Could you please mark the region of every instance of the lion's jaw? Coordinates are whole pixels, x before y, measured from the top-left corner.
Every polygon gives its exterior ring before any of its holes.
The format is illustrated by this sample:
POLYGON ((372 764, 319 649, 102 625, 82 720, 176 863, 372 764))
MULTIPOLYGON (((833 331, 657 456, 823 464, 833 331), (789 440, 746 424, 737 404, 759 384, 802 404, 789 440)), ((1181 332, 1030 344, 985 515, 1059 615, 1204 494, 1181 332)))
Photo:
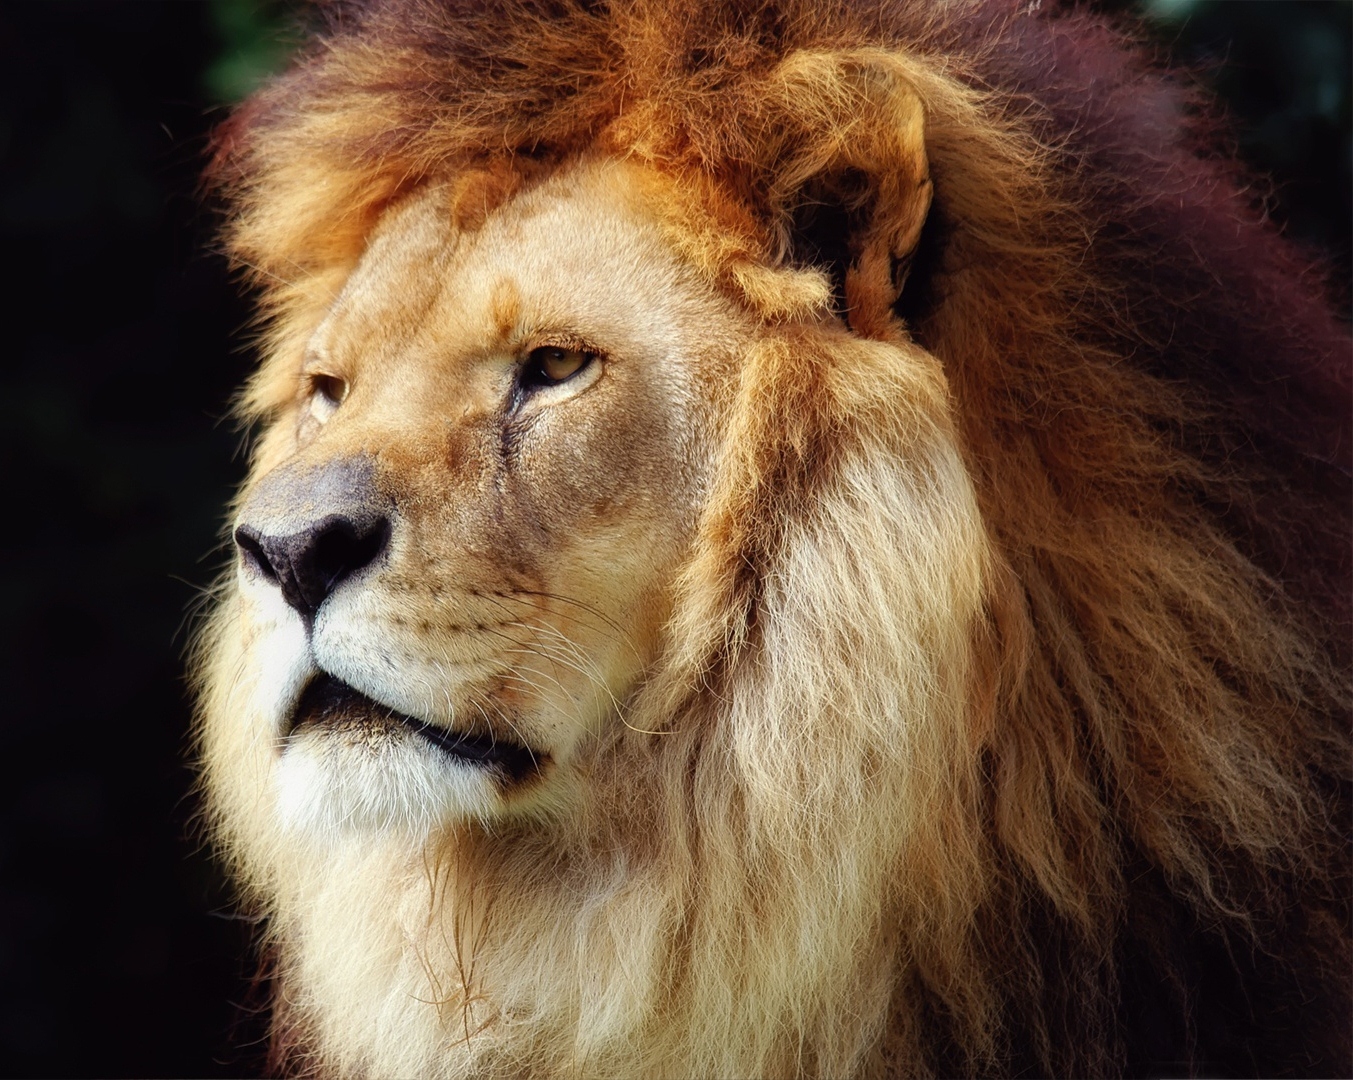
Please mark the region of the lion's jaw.
POLYGON ((243 677, 229 712, 253 751, 244 753, 278 823, 296 835, 328 843, 345 834, 394 830, 417 838, 460 820, 557 809, 571 798, 573 764, 581 746, 617 720, 622 704, 656 650, 673 576, 693 527, 712 450, 711 394, 698 386, 729 351, 734 328, 726 308, 685 280, 636 206, 630 171, 614 165, 579 170, 509 204, 471 235, 451 225, 446 189, 428 190, 387 214, 366 252, 291 370, 273 375, 296 383, 293 404, 266 434, 236 529, 264 538, 294 535, 336 514, 376 514, 387 523, 384 547, 307 612, 285 598, 266 556, 241 558, 236 589, 243 677), (597 354, 559 384, 522 386, 531 351, 552 345, 597 354), (349 696, 333 708, 311 701, 320 682, 349 696), (462 735, 474 739, 486 762, 445 749, 462 735))

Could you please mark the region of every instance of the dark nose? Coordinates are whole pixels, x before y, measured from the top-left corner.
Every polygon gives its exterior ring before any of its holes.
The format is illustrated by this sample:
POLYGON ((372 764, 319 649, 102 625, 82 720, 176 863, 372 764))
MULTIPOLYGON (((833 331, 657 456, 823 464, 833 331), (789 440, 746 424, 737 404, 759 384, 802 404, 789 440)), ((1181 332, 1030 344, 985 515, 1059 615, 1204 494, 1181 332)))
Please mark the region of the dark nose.
POLYGON ((270 580, 277 582, 286 601, 306 618, 312 619, 323 602, 343 580, 374 561, 384 550, 390 532, 385 518, 357 522, 334 514, 299 532, 281 536, 265 535, 243 524, 236 529, 235 538, 244 559, 270 580))
POLYGON ((263 478, 244 506, 234 537, 244 565, 278 586, 285 601, 310 623, 326 599, 346 580, 380 558, 389 543, 391 527, 387 503, 376 494, 371 460, 364 456, 328 462, 318 467, 285 466, 263 478))

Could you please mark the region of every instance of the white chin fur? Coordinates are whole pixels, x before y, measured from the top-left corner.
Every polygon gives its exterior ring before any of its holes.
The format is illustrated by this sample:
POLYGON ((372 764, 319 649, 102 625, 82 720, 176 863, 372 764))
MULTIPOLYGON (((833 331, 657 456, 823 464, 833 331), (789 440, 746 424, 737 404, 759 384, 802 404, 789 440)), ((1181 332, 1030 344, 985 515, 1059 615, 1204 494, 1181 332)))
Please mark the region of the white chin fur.
POLYGON ((482 769, 456 762, 411 736, 395 734, 372 745, 351 745, 320 735, 304 734, 292 740, 282 754, 276 770, 278 809, 284 827, 319 842, 335 841, 355 833, 397 833, 419 841, 436 828, 469 817, 488 818, 500 802, 495 783, 482 769))

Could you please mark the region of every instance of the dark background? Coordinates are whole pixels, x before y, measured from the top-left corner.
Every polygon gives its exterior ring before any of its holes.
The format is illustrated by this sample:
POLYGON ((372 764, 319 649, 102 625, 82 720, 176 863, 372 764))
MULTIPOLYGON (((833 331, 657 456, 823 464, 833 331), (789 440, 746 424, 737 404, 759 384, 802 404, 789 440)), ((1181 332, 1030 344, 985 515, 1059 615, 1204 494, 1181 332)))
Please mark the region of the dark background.
MULTIPOLYGON (((0 6, 0 255, 6 316, 0 407, 0 465, 6 513, 0 532, 0 669, 6 706, 0 725, 0 1071, 16 1075, 240 1075, 259 1069, 261 1024, 249 1013, 249 927, 231 916, 230 894, 195 834, 183 656, 196 603, 224 560, 222 507, 242 473, 241 436, 226 416, 230 397, 251 361, 242 331, 249 309, 213 248, 214 216, 196 192, 207 133, 225 108, 281 62, 295 33, 294 8, 253 0, 9 3, 0 6)), ((1240 153, 1276 185, 1271 212, 1292 236, 1325 252, 1345 289, 1350 259, 1350 47, 1353 7, 1348 1, 1243 3, 1208 0, 1103 1, 1102 9, 1135 11, 1158 48, 1224 94, 1240 153)))

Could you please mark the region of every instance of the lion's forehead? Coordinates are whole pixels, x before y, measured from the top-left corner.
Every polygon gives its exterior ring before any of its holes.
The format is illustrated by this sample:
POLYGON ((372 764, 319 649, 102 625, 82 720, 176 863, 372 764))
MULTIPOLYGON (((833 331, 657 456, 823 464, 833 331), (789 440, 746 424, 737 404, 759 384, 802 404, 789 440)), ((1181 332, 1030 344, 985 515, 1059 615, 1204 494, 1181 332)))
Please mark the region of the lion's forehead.
POLYGON ((351 363, 366 363, 392 352, 417 351, 425 363, 467 363, 491 350, 510 348, 535 334, 575 330, 609 351, 656 353, 671 361, 700 343, 695 326, 703 321, 712 330, 722 300, 685 270, 662 238, 657 212, 635 179, 640 167, 602 160, 560 174, 497 210, 477 230, 463 231, 455 226, 446 186, 429 186, 387 213, 374 232, 368 248, 311 343, 311 352, 351 363))

